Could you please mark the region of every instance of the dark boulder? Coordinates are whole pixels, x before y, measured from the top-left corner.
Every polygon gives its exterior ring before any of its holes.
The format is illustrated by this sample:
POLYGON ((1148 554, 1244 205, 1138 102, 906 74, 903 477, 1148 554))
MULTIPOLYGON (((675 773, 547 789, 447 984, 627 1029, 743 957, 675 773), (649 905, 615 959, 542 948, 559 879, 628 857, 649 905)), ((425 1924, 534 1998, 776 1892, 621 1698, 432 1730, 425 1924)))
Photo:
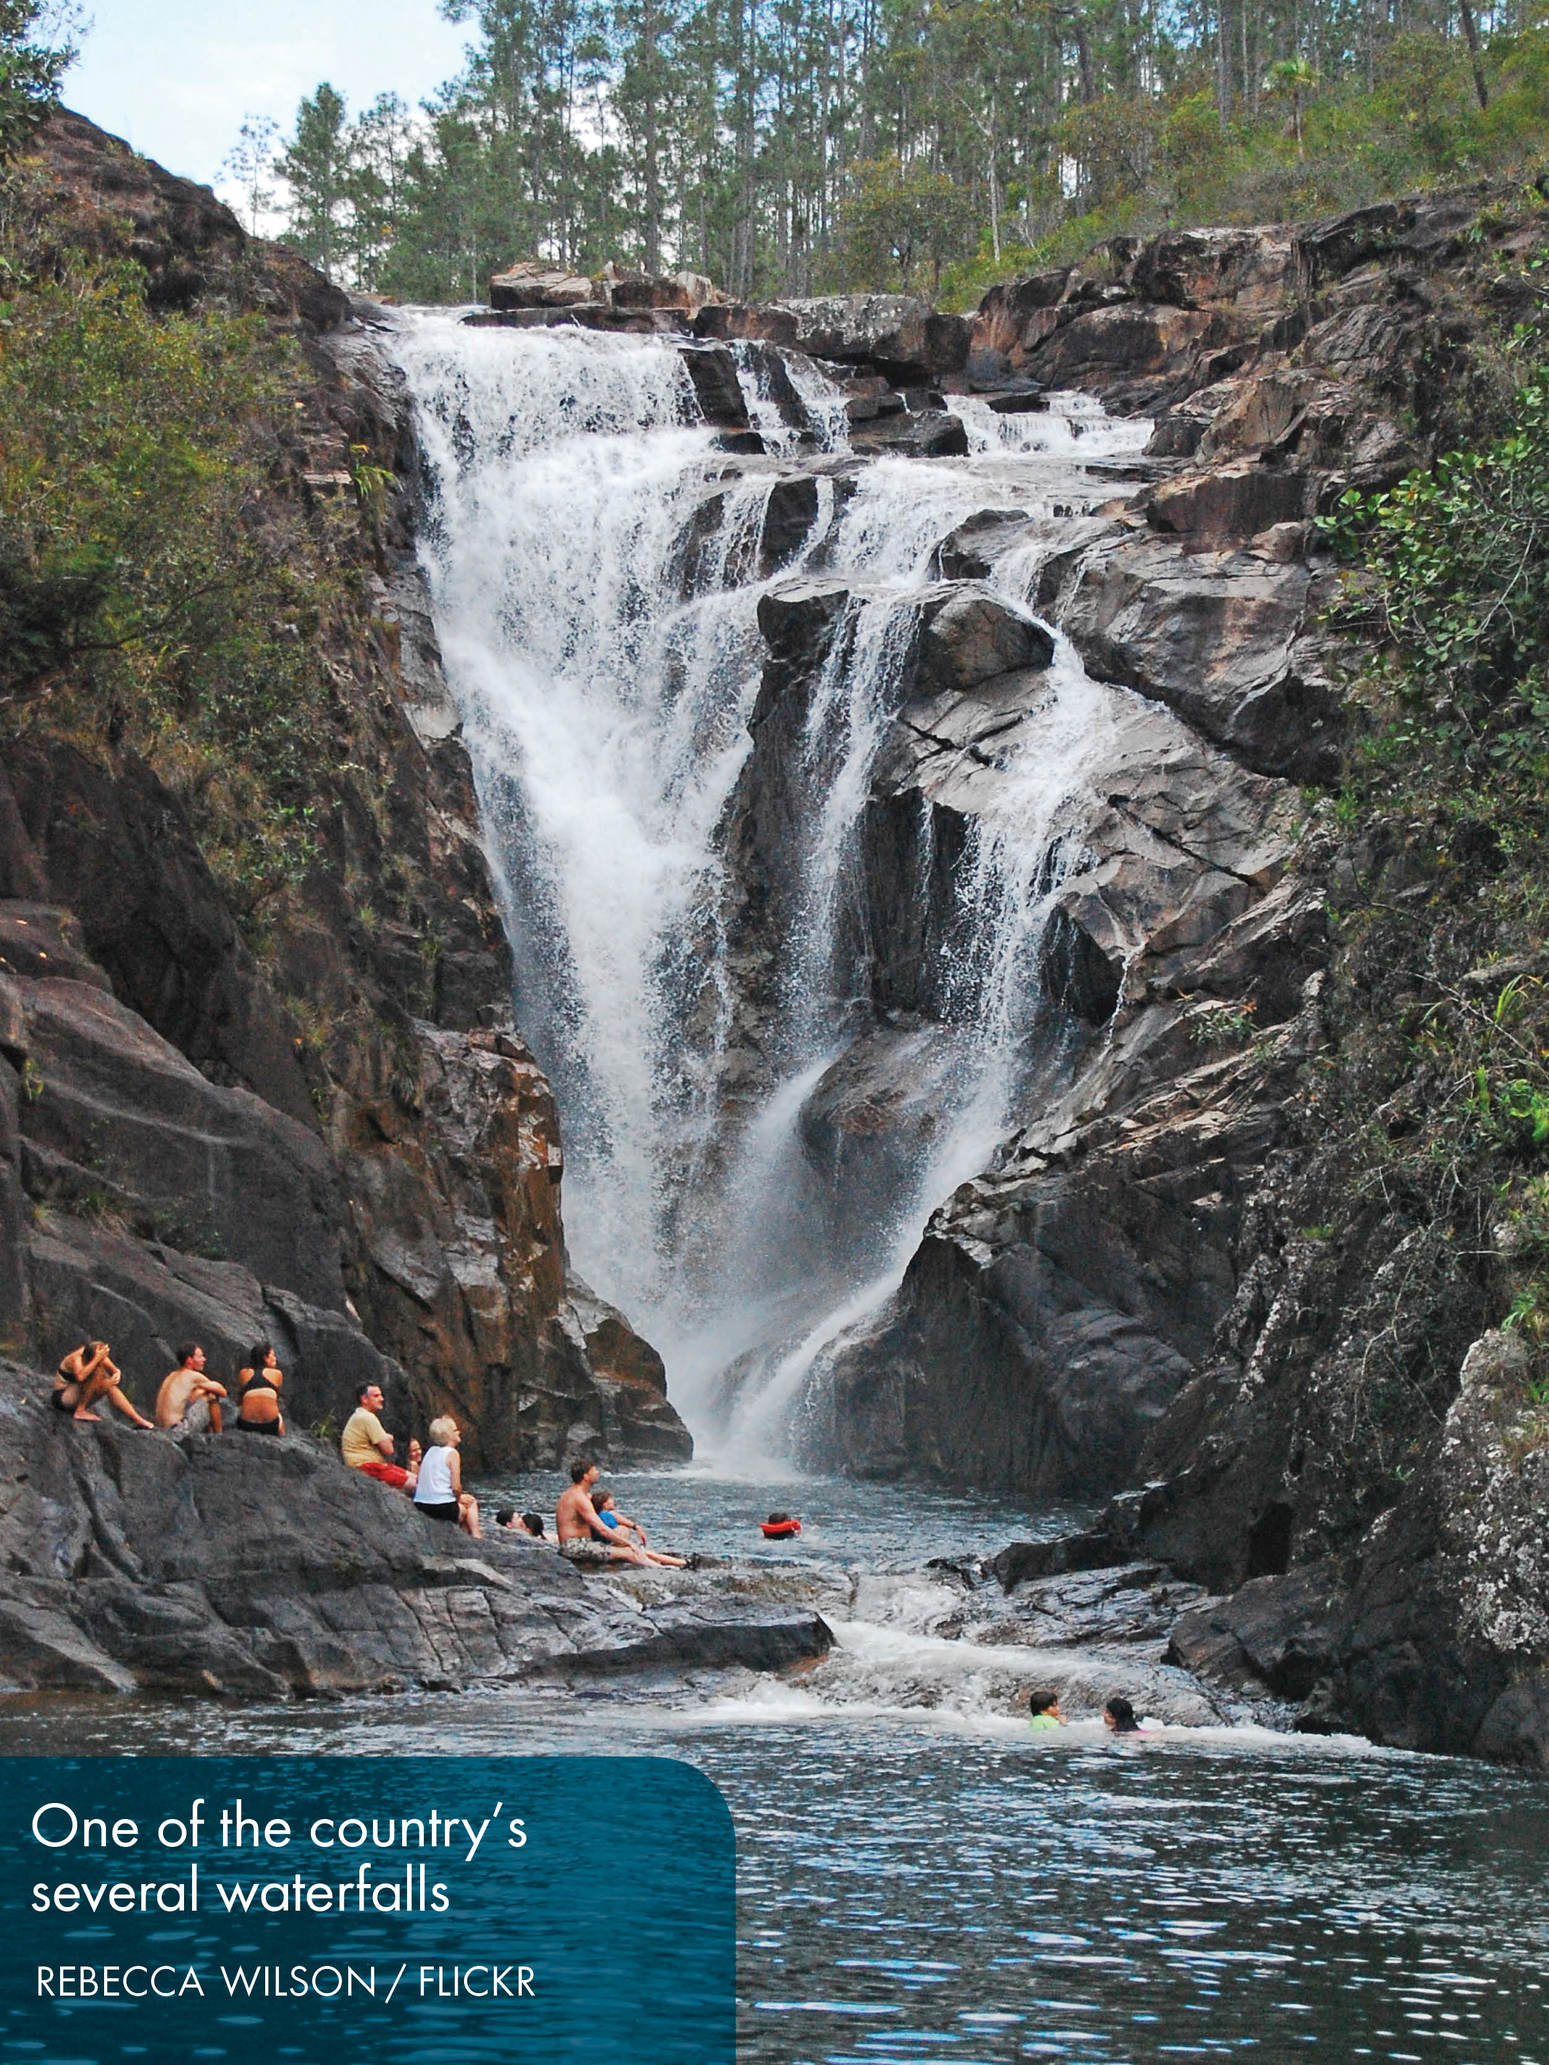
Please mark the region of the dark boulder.
MULTIPOLYGON (((836 628, 844 616, 852 592, 847 583, 816 579, 805 579, 781 585, 759 599, 758 626, 775 664, 794 673, 823 663, 836 628)), ((768 699, 763 693, 753 721, 756 728, 768 699)))
POLYGON ((897 386, 910 386, 960 374, 967 362, 971 327, 965 318, 937 314, 925 303, 907 295, 861 294, 753 305, 723 304, 702 309, 695 320, 696 334, 717 339, 746 338, 797 349, 815 357, 874 368, 897 386))
POLYGON ((1093 673, 1153 696, 1258 772, 1306 781, 1329 779, 1338 765, 1342 727, 1332 693, 1303 640, 1316 602, 1309 570, 1245 552, 1187 552, 1164 538, 1119 532, 1107 543, 1045 568, 1038 601, 1053 612, 1093 673))
POLYGON ((922 605, 916 691, 926 695, 964 694, 1006 673, 1047 667, 1054 657, 1054 635, 1033 617, 987 589, 957 585, 930 593, 922 605))
POLYGON ((761 578, 767 578, 796 556, 810 535, 818 517, 820 498, 817 480, 809 475, 783 476, 773 484, 766 504, 759 540, 759 571, 761 578))
POLYGON ((1144 413, 1201 385, 1199 370, 1203 355, 1230 340, 1231 328, 1218 310, 1188 310, 1123 302, 1078 313, 1025 355, 1022 366, 1041 385, 1052 388, 1074 388, 1102 393, 1112 406, 1144 413))
POLYGON ((990 287, 981 302, 973 323, 973 351, 989 355, 988 365, 1014 370, 1051 333, 1061 319, 1054 313, 1063 299, 1072 278, 1072 268, 1063 268, 990 287))
POLYGON ((890 413, 852 427, 851 449, 861 456, 903 456, 920 459, 967 456, 968 448, 967 431, 959 416, 934 411, 916 412, 890 413))
POLYGON ((30 983, 24 993, 28 1050, 37 1073, 38 1092, 23 1105, 20 1125, 30 1193, 70 1212, 104 1206, 126 1216, 139 1231, 190 1251, 217 1252, 316 1305, 344 1308, 339 1229, 343 1214, 336 1168, 318 1136, 250 1093, 213 1085, 142 1020, 99 987, 51 978, 30 983))
POLYGON ((942 580, 981 580, 989 575, 1002 552, 1025 540, 1027 523, 1025 515, 1019 510, 989 508, 976 512, 961 523, 937 547, 934 570, 942 580))
POLYGON ((1293 236, 1290 229, 1271 227, 1171 231, 1145 242, 1128 269, 1126 283, 1138 299, 1189 309, 1224 300, 1251 309, 1277 308, 1294 293, 1293 236))
POLYGON ((1217 1601, 1183 1615, 1171 1632, 1167 1658, 1209 1681, 1237 1691, 1257 1684, 1284 1701, 1300 1702, 1330 1673, 1335 1654, 1340 1588, 1335 1572, 1313 1564, 1285 1574, 1253 1578, 1228 1600, 1217 1601))
POLYGON ((0 898, 31 899, 43 885, 47 901, 70 909, 75 937, 111 981, 116 995, 199 1067, 252 1090, 302 1123, 316 1127, 316 1115, 284 1013, 255 970, 219 886, 198 847, 182 805, 144 762, 127 755, 114 770, 93 761, 65 741, 14 741, 0 770, 0 898))
POLYGON ((1012 1542, 991 1560, 990 1569, 1008 1594, 1023 1583, 1058 1575, 1109 1568, 1124 1562, 1123 1551, 1108 1533, 1098 1529, 1037 1542, 1012 1542))
POLYGON ((1141 504, 1152 527, 1159 532, 1185 535, 1196 541, 1217 542, 1246 539, 1282 523, 1304 522, 1315 513, 1318 483, 1314 477, 1298 469, 1266 466, 1247 459, 1212 467, 1208 472, 1179 475, 1151 489, 1141 504))
POLYGON ((745 433, 749 428, 749 419, 735 362, 730 352, 722 346, 685 344, 681 351, 704 421, 722 430, 745 433))

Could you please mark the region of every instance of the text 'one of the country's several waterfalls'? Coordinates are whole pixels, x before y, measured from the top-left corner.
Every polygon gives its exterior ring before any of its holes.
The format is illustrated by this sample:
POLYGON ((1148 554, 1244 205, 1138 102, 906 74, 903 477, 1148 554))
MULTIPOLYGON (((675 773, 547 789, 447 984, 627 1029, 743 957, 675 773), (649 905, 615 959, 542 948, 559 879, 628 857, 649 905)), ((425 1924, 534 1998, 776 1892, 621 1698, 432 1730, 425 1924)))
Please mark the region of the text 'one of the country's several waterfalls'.
POLYGON ((667 339, 464 326, 453 313, 399 315, 391 345, 411 384, 428 481, 424 545, 447 672, 462 714, 517 959, 519 1020, 555 1083, 567 1132, 567 1220, 576 1266, 662 1347, 678 1404, 708 1441, 748 1455, 788 1445, 792 1414, 829 1347, 876 1312, 897 1284, 933 1207, 989 1161, 1019 1112, 1056 1069, 1069 1024, 1044 963, 1052 895, 1077 861, 1085 770, 1103 761, 1127 699, 1090 679, 1067 642, 1042 639, 1027 607, 1041 565, 1112 490, 1099 463, 1139 451, 1149 425, 1110 420, 1085 396, 1052 397, 1044 412, 1008 417, 960 400, 968 458, 854 457, 841 392, 812 361, 755 344, 736 347, 737 374, 765 455, 733 457, 701 415, 682 349, 667 339), (1015 542, 980 580, 1030 629, 1006 720, 935 738, 921 642, 943 599, 942 541, 986 509, 1016 517, 1015 542), (877 907, 890 869, 936 891, 904 984, 879 975, 877 907), (905 733, 935 751, 932 778, 913 787, 888 778, 905 703, 905 733), (821 631, 803 681, 771 659, 770 641, 810 623, 821 631), (779 735, 777 784, 755 739, 779 735))

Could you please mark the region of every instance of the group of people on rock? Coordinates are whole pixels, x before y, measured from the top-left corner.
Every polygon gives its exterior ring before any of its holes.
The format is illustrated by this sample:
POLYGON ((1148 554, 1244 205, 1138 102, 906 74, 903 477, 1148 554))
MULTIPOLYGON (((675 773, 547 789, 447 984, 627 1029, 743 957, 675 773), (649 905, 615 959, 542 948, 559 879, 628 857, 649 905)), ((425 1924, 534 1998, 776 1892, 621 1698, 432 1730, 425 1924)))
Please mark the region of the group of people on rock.
MULTIPOLYGON (((178 1365, 160 1381, 151 1419, 141 1413, 125 1391, 122 1372, 104 1340, 89 1340, 72 1349, 58 1364, 51 1400, 52 1407, 80 1422, 100 1421, 98 1406, 111 1406, 144 1431, 170 1431, 185 1425, 221 1433, 230 1397, 227 1387, 208 1373, 204 1346, 192 1340, 177 1348, 178 1365)), ((276 1436, 286 1432, 279 1398, 284 1379, 272 1344, 256 1342, 236 1376, 235 1429, 240 1432, 276 1436)))
MULTIPOLYGON (((406 1463, 396 1462, 397 1445, 379 1418, 385 1402, 381 1387, 373 1383, 360 1386, 356 1407, 341 1433, 341 1453, 345 1464, 409 1496, 425 1517, 459 1525, 475 1539, 483 1539, 479 1501, 461 1486, 460 1429, 452 1414, 440 1416, 429 1424, 426 1447, 411 1438, 405 1447, 406 1463)), ((650 1548, 645 1525, 618 1509, 612 1492, 598 1488, 599 1467, 589 1459, 577 1459, 570 1467, 571 1482, 558 1501, 555 1518, 558 1550, 570 1561, 599 1568, 611 1564, 684 1568, 691 1560, 650 1548)), ((503 1508, 496 1511, 495 1528, 524 1542, 552 1546, 540 1514, 503 1508)))
MULTIPOLYGON (((474 1539, 483 1539, 479 1501, 461 1485, 461 1428, 449 1413, 431 1420, 425 1445, 410 1437, 400 1465, 395 1440, 381 1422, 386 1399, 379 1383, 360 1384, 355 1407, 342 1429, 339 1448, 345 1465, 411 1497, 417 1511, 430 1520, 458 1525, 474 1539)), ((152 1420, 141 1414, 123 1388, 122 1374, 105 1341, 93 1340, 78 1345, 59 1363, 51 1404, 77 1421, 99 1421, 98 1406, 111 1405, 140 1429, 169 1431, 182 1427, 222 1433, 232 1400, 227 1386, 209 1373, 204 1346, 191 1340, 177 1348, 178 1364, 159 1384, 152 1420)), ((599 1467, 590 1459, 577 1459, 570 1467, 570 1483, 558 1501, 555 1518, 559 1552, 576 1564, 601 1567, 613 1564, 683 1568, 690 1560, 651 1548, 644 1525, 618 1509, 612 1492, 598 1487, 599 1467)), ((248 1434, 282 1436, 286 1430, 280 1401, 284 1378, 271 1343, 257 1342, 236 1377, 235 1429, 248 1434)), ((527 1541, 548 1543, 541 1515, 502 1509, 496 1526, 527 1541)))

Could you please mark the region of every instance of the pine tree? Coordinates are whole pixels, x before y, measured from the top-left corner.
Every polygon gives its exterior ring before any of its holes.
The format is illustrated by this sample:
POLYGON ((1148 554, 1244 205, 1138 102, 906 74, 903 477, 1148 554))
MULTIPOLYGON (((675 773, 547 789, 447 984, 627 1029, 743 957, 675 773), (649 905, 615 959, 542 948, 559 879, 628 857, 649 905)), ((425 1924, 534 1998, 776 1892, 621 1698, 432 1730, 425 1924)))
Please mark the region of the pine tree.
POLYGON ((310 98, 303 98, 298 108, 295 133, 278 161, 277 170, 292 192, 291 226, 286 240, 328 277, 333 279, 345 254, 342 232, 348 195, 350 167, 345 101, 326 80, 310 98))
POLYGON ((249 230, 254 235, 260 234, 262 219, 274 206, 276 192, 270 181, 274 168, 274 147, 279 125, 267 115, 245 114, 235 145, 222 161, 219 170, 220 175, 230 178, 240 189, 249 230))

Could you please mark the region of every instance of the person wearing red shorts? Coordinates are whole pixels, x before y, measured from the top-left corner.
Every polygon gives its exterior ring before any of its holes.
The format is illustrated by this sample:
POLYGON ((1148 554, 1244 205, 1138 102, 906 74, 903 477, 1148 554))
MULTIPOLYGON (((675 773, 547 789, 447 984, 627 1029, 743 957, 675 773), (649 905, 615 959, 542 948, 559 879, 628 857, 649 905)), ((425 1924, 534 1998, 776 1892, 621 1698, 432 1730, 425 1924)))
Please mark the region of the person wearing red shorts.
POLYGON ((412 1495, 417 1483, 417 1443, 410 1442, 410 1466, 407 1470, 393 1461, 394 1442, 382 1425, 379 1415, 385 1404, 384 1393, 378 1384, 366 1383, 357 1390, 357 1408, 346 1423, 341 1438, 341 1454, 346 1465, 412 1495))

